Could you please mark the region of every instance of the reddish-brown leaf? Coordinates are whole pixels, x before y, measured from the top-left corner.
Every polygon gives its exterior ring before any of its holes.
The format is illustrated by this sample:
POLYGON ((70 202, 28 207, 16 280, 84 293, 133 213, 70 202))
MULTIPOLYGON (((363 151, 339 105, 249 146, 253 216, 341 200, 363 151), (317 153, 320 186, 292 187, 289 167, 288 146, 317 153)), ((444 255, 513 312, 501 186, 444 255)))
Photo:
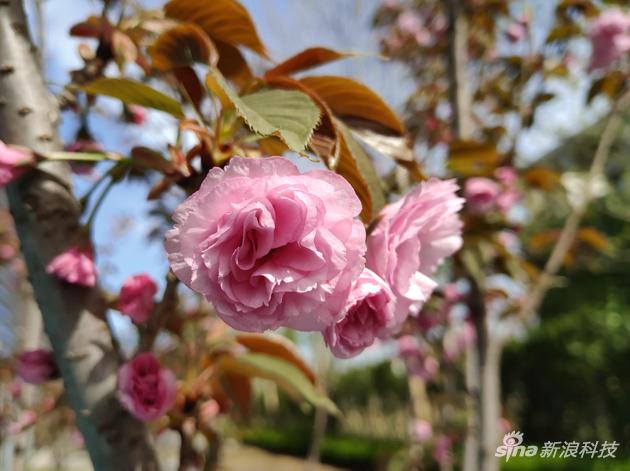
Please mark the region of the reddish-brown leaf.
POLYGON ((205 89, 201 83, 196 73, 192 67, 179 67, 173 70, 173 73, 176 79, 183 87, 195 108, 199 109, 202 100, 205 95, 205 89))
POLYGON ((451 143, 449 150, 449 156, 448 167, 455 172, 467 176, 486 175, 490 175, 501 162, 501 157, 494 146, 473 141, 458 140, 451 143))
POLYGON ((270 69, 265 74, 265 78, 269 78, 274 76, 289 75, 296 72, 302 71, 344 58, 350 56, 352 53, 340 52, 322 47, 312 47, 305 50, 293 56, 270 69))
POLYGON ((357 118, 376 123, 400 135, 405 134, 405 129, 402 123, 394 112, 376 93, 366 86, 350 78, 334 76, 313 76, 300 79, 301 83, 309 89, 328 105, 334 114, 341 119, 352 118, 357 118))
POLYGON ((167 71, 175 68, 189 66, 195 63, 215 65, 218 60, 218 53, 213 43, 204 31, 198 25, 191 23, 184 23, 162 33, 148 50, 155 68, 161 71, 167 71))
POLYGON ((257 32, 254 24, 247 10, 236 0, 172 0, 163 7, 167 16, 182 21, 195 23, 199 26, 213 39, 218 39, 234 46, 244 46, 264 57, 268 57, 266 50, 257 32))

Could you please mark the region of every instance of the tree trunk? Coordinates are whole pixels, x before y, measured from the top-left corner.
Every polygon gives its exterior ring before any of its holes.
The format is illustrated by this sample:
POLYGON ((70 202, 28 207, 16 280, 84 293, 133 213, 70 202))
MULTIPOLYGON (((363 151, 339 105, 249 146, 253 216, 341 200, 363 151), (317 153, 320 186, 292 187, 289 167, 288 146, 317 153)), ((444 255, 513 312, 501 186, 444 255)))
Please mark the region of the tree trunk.
POLYGON ((500 380, 500 362, 502 347, 502 342, 495 336, 488 336, 486 347, 484 371, 481 380, 481 410, 483 415, 482 420, 483 424, 482 428, 483 434, 481 437, 481 469, 484 471, 498 471, 499 467, 499 462, 495 455, 496 449, 499 444, 499 432, 498 427, 500 416, 501 399, 500 380))
MULTIPOLYGON (((47 162, 9 186, 7 193, 35 297, 43 317, 45 330, 50 340, 62 377, 69 402, 76 414, 76 422, 85 439, 86 446, 96 470, 157 470, 158 465, 144 426, 123 410, 116 398, 116 376, 118 361, 105 320, 106 307, 97 289, 88 289, 61 283, 46 274, 45 267, 52 258, 70 246, 80 234, 80 206, 70 191, 67 164, 47 162)), ((1 0, 0 5, 0 140, 44 151, 58 148, 55 125, 58 111, 44 84, 33 44, 30 40, 22 2, 18 0, 1 0)))

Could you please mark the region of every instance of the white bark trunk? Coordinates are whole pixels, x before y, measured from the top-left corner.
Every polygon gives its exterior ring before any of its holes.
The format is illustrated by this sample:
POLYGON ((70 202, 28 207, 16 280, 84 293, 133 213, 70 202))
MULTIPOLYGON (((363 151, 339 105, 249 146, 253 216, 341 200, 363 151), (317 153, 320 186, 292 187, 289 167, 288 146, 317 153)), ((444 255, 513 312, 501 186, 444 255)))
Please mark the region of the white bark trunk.
MULTIPOLYGON (((44 325, 60 369, 69 402, 76 414, 76 422, 83 435, 95 469, 99 470, 156 470, 158 466, 144 426, 122 409, 115 396, 118 362, 104 318, 106 309, 97 289, 88 289, 62 284, 46 274, 45 266, 54 256, 67 249, 79 232, 79 205, 70 190, 67 165, 58 163, 47 163, 9 186, 7 193, 35 297, 44 320, 44 325)), ((23 6, 20 0, 2 0, 0 6, 0 139, 11 144, 17 144, 43 151, 57 148, 56 125, 57 110, 44 84, 33 45, 29 37, 23 6)))

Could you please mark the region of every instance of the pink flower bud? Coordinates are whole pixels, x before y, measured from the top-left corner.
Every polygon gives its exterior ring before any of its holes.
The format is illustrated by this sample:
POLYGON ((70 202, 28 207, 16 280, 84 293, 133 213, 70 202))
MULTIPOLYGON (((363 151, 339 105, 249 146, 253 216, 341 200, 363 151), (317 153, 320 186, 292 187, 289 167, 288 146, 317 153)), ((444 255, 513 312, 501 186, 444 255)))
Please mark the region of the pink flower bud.
POLYGON ((17 358, 16 367, 16 371, 18 375, 24 382, 32 384, 41 384, 57 377, 58 373, 57 365, 53 356, 52 351, 44 349, 35 349, 37 350, 26 351, 19 354, 17 358))
POLYGON ((128 278, 124 283, 121 289, 118 304, 119 310, 124 314, 128 316, 136 323, 145 323, 149 318, 153 309, 153 299, 158 289, 156 284, 148 274, 139 274, 128 278))

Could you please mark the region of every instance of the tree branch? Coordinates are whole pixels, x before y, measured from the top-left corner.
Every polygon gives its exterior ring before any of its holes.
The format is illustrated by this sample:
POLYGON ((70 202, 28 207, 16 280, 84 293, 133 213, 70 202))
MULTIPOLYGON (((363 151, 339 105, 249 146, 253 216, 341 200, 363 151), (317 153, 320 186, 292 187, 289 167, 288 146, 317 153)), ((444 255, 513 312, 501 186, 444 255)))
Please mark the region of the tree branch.
MULTIPOLYGON (((49 161, 8 187, 9 202, 36 299, 44 319, 45 330, 51 342, 69 401, 76 414, 76 422, 85 439, 95 470, 157 470, 158 466, 144 426, 124 411, 116 398, 116 375, 118 364, 104 319, 106 307, 97 288, 89 289, 63 284, 47 274, 45 268, 48 262, 75 241, 81 230, 79 225, 80 207, 70 190, 67 164, 49 161)), ((44 84, 33 45, 29 37, 23 6, 20 0, 0 1, 0 139, 42 151, 59 148, 55 128, 57 109, 44 84)))
POLYGON ((542 272, 538 278, 520 312, 521 317, 528 321, 536 313, 546 294, 553 284, 553 279, 560 269, 565 258, 574 243, 578 230, 589 204, 595 198, 589 191, 597 177, 603 174, 606 161, 623 121, 623 112, 630 104, 630 90, 628 90, 616 101, 602 134, 592 161, 586 183, 587 192, 582 203, 575 206, 565 222, 558 239, 548 259, 542 272))

